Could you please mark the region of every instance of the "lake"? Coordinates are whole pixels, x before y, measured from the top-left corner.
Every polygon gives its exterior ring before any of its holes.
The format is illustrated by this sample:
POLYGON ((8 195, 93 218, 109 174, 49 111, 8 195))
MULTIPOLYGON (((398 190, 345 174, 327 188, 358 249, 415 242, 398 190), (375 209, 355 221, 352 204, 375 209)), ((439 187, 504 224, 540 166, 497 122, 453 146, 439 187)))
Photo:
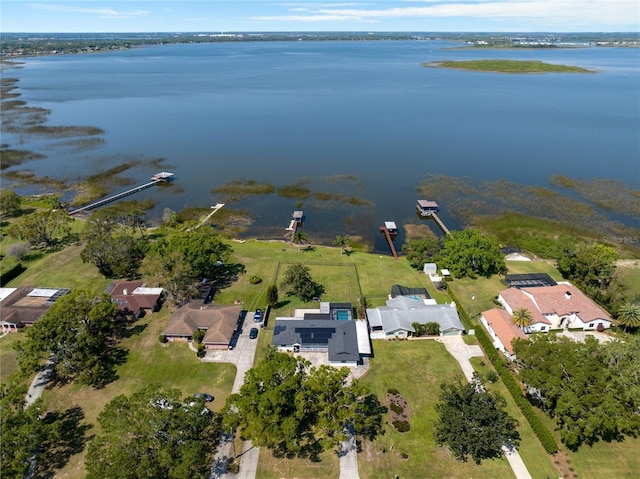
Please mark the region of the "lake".
MULTIPOLYGON (((295 208, 305 210, 304 230, 310 239, 330 241, 337 235, 357 234, 375 242, 376 251, 389 251, 377 228, 387 221, 419 223, 415 213, 416 188, 428 173, 487 180, 505 179, 528 185, 546 185, 552 173, 578 178, 613 177, 640 188, 640 50, 631 48, 592 48, 525 50, 452 49, 453 43, 436 41, 298 42, 231 43, 155 46, 110 53, 26 58, 24 68, 4 73, 18 78, 23 101, 52 110, 48 125, 92 125, 105 130, 104 144, 92 149, 76 149, 25 137, 20 147, 44 152, 48 159, 23 164, 40 175, 74 177, 135 158, 166 158, 166 169, 175 172, 180 189, 150 189, 131 198, 156 198, 156 218, 166 206, 177 211, 187 206, 210 206, 221 200, 210 190, 235 179, 254 179, 282 186, 305 178, 312 191, 329 192, 371 200, 373 207, 306 199, 300 206, 296 200, 273 195, 250 197, 229 207, 250 210, 256 217, 250 236, 281 238, 295 208), (509 75, 421 67, 422 62, 487 58, 532 59, 599 70, 596 74, 509 75)), ((442 217, 450 228, 461 226, 442 203, 442 217)), ((147 181, 150 172, 134 171, 137 182, 147 181)), ((8 134, 2 142, 18 143, 8 134)), ((403 244, 402 230, 396 244, 403 244)))

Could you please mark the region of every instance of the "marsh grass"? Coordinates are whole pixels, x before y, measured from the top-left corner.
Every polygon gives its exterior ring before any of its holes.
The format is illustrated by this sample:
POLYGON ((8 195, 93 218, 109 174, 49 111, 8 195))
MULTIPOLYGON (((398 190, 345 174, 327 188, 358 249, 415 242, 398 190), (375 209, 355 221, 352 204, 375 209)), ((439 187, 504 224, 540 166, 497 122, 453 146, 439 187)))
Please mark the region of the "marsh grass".
POLYGON ((261 182, 254 180, 233 180, 233 181, 212 189, 212 192, 222 196, 225 203, 236 202, 241 200, 251 195, 264 195, 273 193, 275 190, 275 186, 266 182, 261 182))
POLYGON ((640 217, 640 190, 636 190, 620 180, 600 178, 588 180, 568 178, 562 175, 554 175, 549 179, 552 185, 561 187, 572 191, 578 194, 585 199, 595 204, 604 210, 633 217, 640 217))
POLYGON ((12 181, 18 185, 27 185, 25 184, 40 186, 55 189, 59 191, 65 191, 67 179, 58 179, 46 176, 42 177, 37 176, 34 172, 27 170, 18 170, 16 171, 11 171, 3 172, 3 179, 12 181))
MULTIPOLYGON (((423 196, 439 198, 439 202, 452 215, 462 219, 466 224, 480 225, 493 233, 494 222, 503 235, 502 240, 514 241, 524 237, 536 237, 548 235, 556 237, 567 234, 585 238, 598 239, 605 237, 637 237, 640 233, 637 229, 627 227, 613 220, 594 203, 586 203, 576 198, 572 191, 566 193, 539 186, 528 186, 504 180, 485 182, 465 178, 431 175, 417 188, 423 196), (509 232, 504 222, 510 223, 514 230, 509 232), (544 226, 543 231, 537 230, 538 226, 544 226), (494 212, 494 214, 482 214, 485 212, 494 212)), ((640 254, 640 249, 631 243, 617 245, 618 249, 627 253, 640 254)), ((627 187, 622 194, 625 201, 635 196, 635 191, 627 187)), ((606 192, 594 191, 590 195, 596 195, 600 200, 606 197, 606 192)), ((567 180, 563 180, 563 184, 579 184, 567 180)))
POLYGON ((312 196, 314 199, 322 201, 333 201, 340 202, 357 206, 373 206, 374 204, 372 201, 362 198, 334 193, 322 192, 314 192, 312 196))
POLYGON ((541 61, 529 61, 511 60, 490 59, 486 60, 454 61, 442 61, 421 64, 426 67, 447 68, 476 71, 499 73, 595 73, 594 71, 579 67, 545 63, 541 61))
POLYGON ((26 129, 26 133, 45 136, 53 138, 63 138, 83 136, 92 136, 104 134, 104 130, 97 127, 89 126, 56 126, 36 125, 26 129))
POLYGON ((284 197, 288 198, 292 198, 305 199, 309 197, 310 193, 310 189, 305 186, 303 182, 298 182, 296 183, 282 186, 277 189, 277 194, 284 197))
POLYGON ((15 149, 4 148, 0 150, 0 169, 5 169, 10 167, 17 166, 25 162, 35 160, 46 158, 46 156, 32 151, 15 149))

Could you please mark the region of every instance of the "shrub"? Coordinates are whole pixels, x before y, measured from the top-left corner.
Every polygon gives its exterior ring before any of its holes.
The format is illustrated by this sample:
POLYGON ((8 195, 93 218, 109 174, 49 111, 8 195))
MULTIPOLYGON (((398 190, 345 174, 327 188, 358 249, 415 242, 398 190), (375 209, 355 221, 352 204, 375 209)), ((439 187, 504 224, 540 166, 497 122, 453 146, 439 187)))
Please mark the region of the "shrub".
POLYGON ((440 331, 440 327, 439 323, 435 322, 429 322, 425 324, 425 333, 430 336, 439 335, 440 331))
POLYGON ((159 338, 159 342, 163 344, 168 342, 166 341, 168 341, 166 336, 164 335, 160 335, 159 338))
POLYGON ((495 370, 489 370, 486 375, 486 380, 490 383, 494 383, 498 381, 499 377, 495 370))
POLYGON ((199 329, 193 332, 192 339, 194 343, 198 344, 202 343, 202 341, 205 335, 205 331, 199 329))
POLYGON ((228 463, 227 469, 227 473, 238 474, 240 470, 240 465, 238 461, 232 460, 232 461, 228 463))
POLYGON ((388 394, 394 395, 398 395, 400 394, 398 390, 394 388, 389 388, 387 391, 388 394))
POLYGON ((203 344, 199 343, 201 344, 198 344, 197 352, 197 356, 198 358, 202 358, 206 355, 206 351, 203 344))
POLYGON ((402 414, 404 412, 404 408, 396 403, 397 402, 391 402, 390 405, 390 409, 396 413, 398 414, 402 414))
POLYGON ((7 254, 16 258, 20 260, 24 259, 24 256, 29 252, 31 247, 29 243, 16 243, 8 246, 7 250, 7 254))
POLYGON ((402 433, 407 432, 410 430, 410 426, 409 422, 397 420, 398 421, 393 421, 392 424, 397 431, 402 433))
POLYGON ((262 280, 260 277, 256 275, 252 275, 249 279, 250 284, 259 284, 262 280))

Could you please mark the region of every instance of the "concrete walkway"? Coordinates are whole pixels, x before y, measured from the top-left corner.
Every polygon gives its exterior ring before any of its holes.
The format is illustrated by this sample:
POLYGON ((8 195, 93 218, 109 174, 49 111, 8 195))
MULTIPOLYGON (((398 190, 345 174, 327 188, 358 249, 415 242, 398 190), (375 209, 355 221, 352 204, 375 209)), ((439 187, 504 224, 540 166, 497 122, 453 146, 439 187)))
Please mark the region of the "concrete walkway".
POLYGON ((39 372, 36 375, 32 381, 25 398, 25 409, 32 404, 39 398, 42 396, 43 391, 50 379, 50 376, 54 368, 54 364, 52 360, 48 360, 43 369, 39 372))
POLYGON ((345 431, 348 435, 348 439, 340 444, 339 451, 339 456, 340 472, 339 479, 360 479, 358 470, 357 455, 357 448, 355 431, 351 428, 345 431))
MULTIPOLYGON (((474 370, 469 360, 472 357, 485 356, 480 346, 476 345, 467 345, 461 336, 444 336, 435 339, 437 341, 443 343, 449 352, 459 363, 468 381, 472 380, 474 370)), ((510 449, 503 446, 505 456, 517 479, 532 479, 532 478, 518 452, 514 447, 510 449)))

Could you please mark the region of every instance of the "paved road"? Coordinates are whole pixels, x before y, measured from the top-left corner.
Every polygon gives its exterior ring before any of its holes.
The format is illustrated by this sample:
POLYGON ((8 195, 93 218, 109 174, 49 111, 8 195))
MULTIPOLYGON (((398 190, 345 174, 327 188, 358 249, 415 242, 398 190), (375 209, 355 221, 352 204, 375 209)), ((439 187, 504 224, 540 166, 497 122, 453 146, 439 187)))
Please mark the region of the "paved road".
MULTIPOLYGON (((243 322, 233 350, 210 350, 202 360, 206 362, 225 362, 235 364, 237 368, 236 377, 232 389, 232 393, 238 393, 244 381, 245 373, 252 367, 257 345, 257 339, 249 339, 249 332, 252 327, 260 327, 252 321, 253 312, 248 312, 243 322)), ((240 472, 238 475, 232 474, 227 474, 227 465, 232 456, 231 451, 234 436, 230 434, 223 434, 220 439, 212 467, 210 479, 224 479, 230 477, 236 477, 246 479, 254 479, 257 468, 258 454, 259 448, 252 448, 250 454, 243 454, 241 458, 240 472)))
MULTIPOLYGON (((442 342, 445 346, 450 354, 458 361, 467 379, 471 381, 474 370, 468 358, 476 356, 485 356, 479 345, 467 345, 461 336, 445 336, 436 338, 436 341, 442 342)), ((505 456, 511 467, 517 479, 532 479, 530 474, 527 469, 518 452, 515 448, 510 449, 503 446, 503 451, 505 452, 505 456)))

